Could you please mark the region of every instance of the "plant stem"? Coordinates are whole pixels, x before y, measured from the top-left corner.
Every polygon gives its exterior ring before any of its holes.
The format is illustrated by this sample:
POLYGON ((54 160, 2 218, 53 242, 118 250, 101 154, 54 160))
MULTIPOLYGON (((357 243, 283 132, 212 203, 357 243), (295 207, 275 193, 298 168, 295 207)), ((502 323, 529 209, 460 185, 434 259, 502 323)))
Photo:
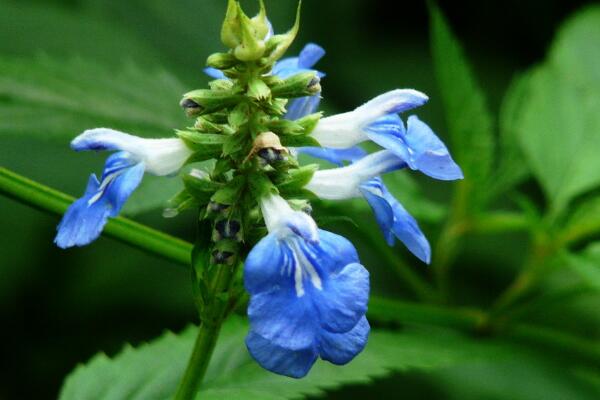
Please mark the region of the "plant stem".
POLYGON ((469 223, 467 214, 470 186, 467 181, 460 181, 457 186, 453 198, 452 204, 447 221, 437 241, 433 255, 432 271, 442 300, 448 301, 449 297, 449 286, 448 277, 451 265, 454 261, 459 250, 459 240, 468 229, 469 223))
MULTIPOLYGON (((150 253, 187 266, 189 265, 192 247, 190 243, 122 217, 110 218, 102 234, 106 235, 150 253)), ((52 214, 62 215, 75 199, 71 196, 38 183, 0 166, 0 193, 22 203, 52 214)))
POLYGON ((193 351, 187 365, 182 381, 181 381, 176 395, 174 400, 183 400, 194 399, 200 387, 200 385, 206 371, 217 341, 221 325, 211 326, 202 322, 199 328, 193 351))
POLYGON ((235 266, 225 265, 219 265, 217 272, 210 283, 210 295, 212 299, 212 303, 209 307, 210 317, 203 318, 204 313, 199 309, 202 320, 198 332, 193 351, 188 362, 184 375, 176 393, 175 400, 189 400, 194 399, 199 390, 211 358, 214 351, 222 324, 226 318, 228 310, 227 304, 219 301, 219 296, 228 292, 236 270, 235 266))
POLYGON ((582 338, 554 329, 527 323, 517 323, 506 326, 487 325, 488 315, 483 311, 475 309, 459 309, 433 305, 427 305, 402 301, 397 299, 388 299, 372 296, 369 303, 368 317, 373 320, 384 322, 394 322, 404 324, 412 324, 450 328, 469 333, 481 332, 494 335, 500 339, 506 339, 513 343, 527 347, 534 346, 562 357, 568 355, 580 362, 586 363, 600 369, 600 347, 597 342, 582 338))

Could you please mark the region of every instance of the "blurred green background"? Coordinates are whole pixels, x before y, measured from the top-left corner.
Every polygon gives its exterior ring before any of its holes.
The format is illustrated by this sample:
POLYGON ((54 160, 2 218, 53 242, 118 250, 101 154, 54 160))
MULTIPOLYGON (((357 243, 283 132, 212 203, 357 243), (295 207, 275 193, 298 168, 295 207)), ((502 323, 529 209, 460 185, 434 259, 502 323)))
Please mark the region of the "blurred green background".
MULTIPOLYGON (((188 123, 178 105, 180 94, 208 83, 202 71, 207 54, 221 50, 218 36, 226 2, 215 0, 17 0, 0 1, 0 165, 72 195, 80 195, 91 171, 100 172, 105 155, 73 153, 68 140, 86 128, 105 126, 160 136, 188 123)), ((154 338, 167 329, 177 332, 196 320, 187 270, 104 237, 87 247, 63 251, 52 244, 58 219, 0 196, 0 313, 2 320, 0 399, 55 398, 64 377, 80 362, 84 362, 100 350, 115 355, 126 342, 136 344, 154 338)), ((429 18, 426 3, 357 0, 303 1, 301 32, 289 54, 297 54, 305 42, 317 42, 328 51, 317 67, 328 74, 323 81, 323 108, 328 114, 351 109, 379 93, 394 88, 414 87, 428 94, 432 100, 418 114, 446 139, 442 99, 435 79, 429 41, 429 18)), ((542 61, 560 23, 587 1, 452 1, 438 4, 463 46, 493 113, 497 115, 510 82, 517 74, 542 61)), ((326 398, 482 399, 571 399, 600 397, 597 374, 564 374, 561 362, 516 353, 507 359, 484 361, 430 371, 395 373, 384 379, 328 392, 326 398)), ((526 252, 527 234, 513 233, 469 237, 452 269, 452 304, 486 308, 512 279, 526 252)), ((364 236, 378 237, 377 227, 365 205, 318 205, 323 212, 348 213, 360 224, 361 235, 349 222, 324 227, 345 234, 356 244, 364 264, 370 269, 374 294, 413 300, 414 296, 389 265, 389 257, 364 236)), ((415 216, 432 243, 436 243, 453 184, 429 180, 415 174, 402 174, 389 184, 415 216)), ((149 180, 129 205, 129 216, 191 242, 195 231, 192 213, 173 219, 162 219, 159 204, 178 189, 175 180, 167 185, 149 180)), ((600 304, 597 291, 531 317, 543 324, 560 327, 596 341, 599 336, 600 304)), ((293 19, 296 1, 266 0, 268 12, 276 31, 287 30, 293 19)), ((544 208, 542 187, 531 178, 520 184, 519 191, 531 198, 535 207, 544 208)), ((420 276, 427 276, 427 267, 418 263, 399 245, 392 251, 420 276)), ((249 10, 257 9, 255 1, 242 1, 249 10)), ((511 201, 501 196, 496 201, 501 207, 511 201)), ((558 276, 562 283, 570 277, 558 276)))

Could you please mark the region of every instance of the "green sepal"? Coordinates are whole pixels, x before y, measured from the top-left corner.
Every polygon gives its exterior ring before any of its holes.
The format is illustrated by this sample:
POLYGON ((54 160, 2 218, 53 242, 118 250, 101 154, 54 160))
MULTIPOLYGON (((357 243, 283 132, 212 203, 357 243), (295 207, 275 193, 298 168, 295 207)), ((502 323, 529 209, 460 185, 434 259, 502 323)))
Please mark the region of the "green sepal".
POLYGON ((321 147, 320 143, 310 135, 297 135, 295 136, 290 135, 286 136, 281 136, 280 140, 282 145, 286 147, 321 147))
POLYGON ((237 131, 239 127, 247 123, 249 119, 250 110, 249 105, 245 102, 241 102, 234 107, 230 112, 228 116, 228 123, 232 130, 237 131))
POLYGON ((191 208, 195 208, 199 206, 198 202, 188 191, 184 189, 171 198, 167 202, 167 207, 163 211, 163 217, 167 218, 171 218, 175 217, 183 211, 191 208))
POLYGON ((272 96, 278 98, 294 98, 307 96, 311 96, 317 94, 321 91, 320 80, 315 72, 302 72, 291 76, 278 83, 271 87, 272 96))
POLYGON ((228 90, 221 90, 199 89, 186 93, 183 97, 182 102, 188 99, 191 100, 200 106, 200 109, 196 111, 196 115, 201 115, 210 113, 224 109, 235 105, 243 98, 240 94, 239 91, 232 88, 228 90))
POLYGON ((218 134, 204 133, 186 130, 177 130, 176 132, 177 136, 185 142, 188 147, 195 152, 190 156, 186 162, 187 163, 203 161, 217 158, 222 154, 224 145, 228 136, 218 134))
POLYGON ((318 112, 316 113, 310 114, 296 120, 294 121, 302 127, 305 134, 310 134, 314 129, 322 117, 322 112, 318 112))
POLYGON ((197 118, 193 128, 198 131, 204 133, 215 133, 232 134, 234 131, 230 129, 230 127, 226 125, 222 124, 216 124, 203 116, 197 118))
POLYGON ((207 59, 206 66, 214 68, 221 70, 229 69, 239 64, 239 60, 231 53, 215 53, 210 55, 207 59))
POLYGON ((301 1, 300 1, 297 8, 295 22, 292 28, 286 33, 272 36, 267 42, 265 54, 267 55, 267 64, 272 64, 280 58, 282 57, 294 40, 298 32, 300 23, 300 19, 301 1))
POLYGON ((241 197, 243 191, 246 185, 246 179, 244 176, 238 175, 228 182, 225 186, 220 189, 211 197, 211 201, 219 204, 228 205, 232 205, 236 203, 241 197))
POLYGON ((234 168, 233 161, 229 158, 221 158, 216 160, 213 170, 211 174, 212 177, 219 177, 226 174, 229 171, 234 168))
POLYGON ((276 180, 276 185, 280 192, 295 192, 302 188, 309 183, 312 178, 314 174, 320 167, 316 164, 309 164, 296 169, 292 169, 288 171, 285 175, 276 180))
POLYGON ((199 177, 193 174, 188 174, 183 176, 183 181, 186 191, 195 198, 199 205, 203 205, 207 204, 215 193, 223 187, 222 183, 215 182, 209 179, 208 176, 205 178, 199 177))
POLYGON ((221 40, 226 47, 233 48, 240 44, 241 40, 240 18, 239 13, 240 12, 238 4, 235 0, 229 0, 228 2, 226 14, 221 30, 221 40))
POLYGON ((222 91, 227 90, 232 90, 234 86, 234 84, 231 80, 225 79, 217 79, 209 82, 208 84, 211 90, 220 90, 222 91))
POLYGON ((304 128, 299 124, 295 121, 284 119, 274 118, 266 123, 267 129, 275 133, 279 136, 292 135, 298 135, 304 133, 304 128))
POLYGON ((234 240, 228 239, 224 239, 219 241, 214 244, 211 253, 211 264, 219 264, 216 268, 221 268, 223 264, 231 266, 236 264, 239 258, 239 254, 241 247, 240 243, 234 240), (231 253, 225 260, 218 260, 218 253, 226 254, 231 253))
POLYGON ((274 98, 269 102, 264 102, 260 103, 260 105, 266 114, 277 116, 282 116, 286 111, 285 105, 287 104, 287 99, 281 98, 274 98))
POLYGON ((263 80, 259 77, 253 77, 248 83, 247 97, 248 96, 259 101, 268 100, 271 96, 271 90, 263 80))
POLYGON ((245 145, 247 144, 246 135, 239 133, 227 136, 226 135, 226 140, 223 147, 223 155, 228 156, 226 155, 231 155, 244 150, 245 145))
POLYGON ((241 42, 235 47, 234 52, 235 57, 242 61, 255 61, 260 59, 264 54, 266 46, 263 40, 264 36, 260 37, 252 22, 243 12, 238 2, 238 11, 237 13, 239 17, 241 34, 241 42))
POLYGON ((287 199, 289 205, 295 210, 304 212, 310 215, 312 211, 312 207, 309 200, 299 198, 297 199, 287 199))
POLYGON ((262 173, 258 172, 250 174, 248 181, 249 189, 251 194, 257 201, 263 197, 270 194, 277 194, 278 190, 268 177, 262 173))
POLYGON ((261 40, 265 38, 269 30, 269 24, 267 18, 265 6, 263 0, 259 0, 259 13, 251 19, 251 22, 255 32, 257 38, 261 40))

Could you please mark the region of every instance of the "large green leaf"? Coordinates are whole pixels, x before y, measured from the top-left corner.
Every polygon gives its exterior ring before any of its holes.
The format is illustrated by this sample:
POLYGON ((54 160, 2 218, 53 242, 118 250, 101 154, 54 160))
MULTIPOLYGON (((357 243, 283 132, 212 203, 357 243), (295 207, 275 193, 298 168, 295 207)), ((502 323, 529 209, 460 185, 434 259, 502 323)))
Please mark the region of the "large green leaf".
POLYGON ((526 99, 523 103, 517 116, 519 142, 533 173, 540 182, 554 211, 561 211, 573 197, 597 186, 600 182, 600 159, 597 155, 597 150, 600 146, 600 81, 597 73, 599 60, 598 51, 593 44, 600 42, 600 8, 595 7, 577 14, 563 26, 551 51, 549 59, 531 73, 526 84, 526 99))
POLYGON ((447 126, 452 139, 452 152, 463 171, 467 182, 474 186, 480 185, 488 178, 493 160, 494 143, 493 136, 493 123, 491 114, 486 104, 483 93, 476 81, 473 73, 459 42, 452 32, 441 11, 435 6, 431 6, 431 35, 433 60, 437 79, 441 91, 447 126))
POLYGON ((31 60, 5 58, 0 61, 0 112, 8 118, 1 118, 0 131, 1 136, 15 135, 57 140, 66 143, 84 129, 101 126, 107 126, 128 131, 137 135, 148 137, 170 136, 174 129, 184 126, 186 122, 178 103, 185 89, 179 81, 167 72, 158 70, 144 70, 132 63, 126 64, 117 70, 81 60, 59 61, 42 56, 31 60))
MULTIPOLYGON (((366 350, 349 364, 342 367, 319 361, 306 379, 296 380, 276 375, 261 369, 249 356, 243 342, 247 327, 241 317, 230 318, 223 329, 198 399, 216 399, 297 399, 309 395, 315 395, 348 383, 365 383, 374 378, 385 376, 395 370, 439 368, 491 358, 510 357, 510 350, 503 346, 485 342, 477 342, 447 330, 405 329, 397 333, 373 330, 366 350)), ((193 344, 196 328, 192 326, 179 335, 168 333, 153 342, 134 348, 128 346, 112 360, 103 354, 96 355, 87 365, 79 366, 66 380, 60 395, 61 400, 110 399, 167 399, 174 393, 193 344)))
POLYGON ((525 162, 519 143, 518 137, 520 120, 517 118, 520 114, 520 110, 526 98, 526 91, 527 75, 523 74, 515 77, 511 83, 502 101, 499 118, 499 159, 498 167, 494 174, 490 187, 489 196, 491 198, 500 195, 512 187, 526 179, 530 173, 525 162))

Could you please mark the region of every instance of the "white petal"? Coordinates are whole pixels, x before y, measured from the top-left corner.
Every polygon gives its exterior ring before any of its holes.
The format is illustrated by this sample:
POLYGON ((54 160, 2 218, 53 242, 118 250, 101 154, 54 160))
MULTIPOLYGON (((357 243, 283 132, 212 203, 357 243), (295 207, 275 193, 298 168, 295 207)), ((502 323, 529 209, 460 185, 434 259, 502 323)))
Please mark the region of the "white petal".
POLYGON ((146 167, 147 172, 157 175, 168 175, 173 173, 180 169, 184 162, 193 152, 185 144, 181 139, 176 138, 154 139, 146 139, 108 128, 97 128, 95 129, 87 130, 75 138, 71 143, 71 147, 76 150, 118 150, 125 151, 131 154, 136 161, 144 162, 146 167))
POLYGON ((359 186, 366 181, 385 172, 400 168, 404 165, 404 162, 388 150, 383 150, 369 155, 354 163, 349 166, 316 171, 311 180, 305 187, 321 198, 333 200, 338 200, 352 198, 361 196, 359 186))
POLYGON ((368 140, 363 128, 385 115, 399 113, 419 106, 425 103, 429 99, 426 95, 418 91, 411 89, 397 89, 378 96, 352 111, 321 119, 311 134, 322 146, 334 148, 345 148, 353 146, 361 142, 368 140))
POLYGON ((318 240, 318 229, 316 224, 312 218, 307 214, 302 212, 293 210, 285 199, 278 195, 268 195, 260 199, 260 205, 266 227, 270 233, 275 233, 281 238, 291 235, 297 235, 308 241, 315 242, 318 240))

